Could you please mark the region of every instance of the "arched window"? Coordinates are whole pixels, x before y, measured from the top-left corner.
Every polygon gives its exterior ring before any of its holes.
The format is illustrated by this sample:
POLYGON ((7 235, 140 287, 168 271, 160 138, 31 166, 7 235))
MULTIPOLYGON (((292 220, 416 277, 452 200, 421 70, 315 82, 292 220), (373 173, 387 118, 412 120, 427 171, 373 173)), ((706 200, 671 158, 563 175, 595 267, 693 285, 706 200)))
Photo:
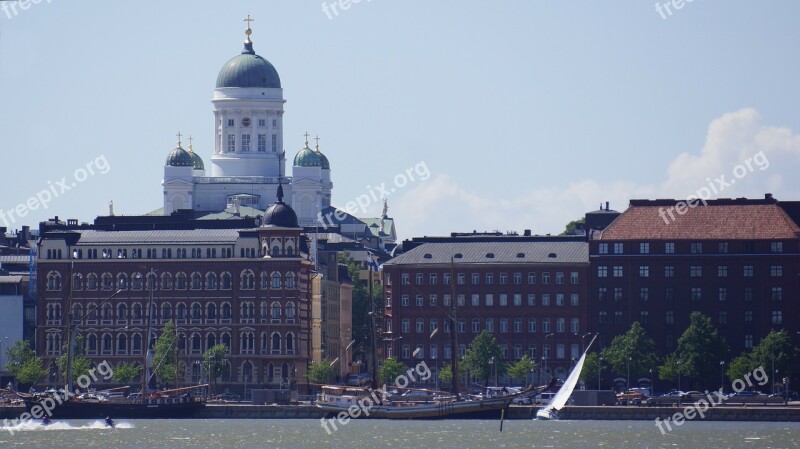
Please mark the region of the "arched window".
POLYGON ((142 274, 138 272, 132 274, 131 278, 132 280, 131 284, 133 289, 137 290, 141 290, 143 287, 144 278, 142 274))
POLYGON ((289 371, 288 364, 284 362, 281 366, 281 379, 282 383, 288 383, 289 381, 289 371))
POLYGON ((119 336, 118 334, 117 345, 117 352, 120 354, 127 354, 127 341, 128 343, 127 336, 124 334, 120 334, 119 336))
POLYGON ((132 305, 131 312, 131 318, 134 320, 141 320, 143 317, 142 313, 143 311, 142 305, 137 302, 132 305))
POLYGON ((197 333, 193 333, 190 340, 191 349, 192 353, 197 354, 198 354, 202 351, 201 342, 201 338, 199 334, 197 333))
POLYGON ((268 354, 269 352, 269 341, 266 332, 262 332, 261 335, 261 343, 260 348, 261 354, 268 354))
POLYGON ((222 344, 226 345, 230 350, 231 344, 231 337, 229 333, 223 333, 221 339, 222 344))
POLYGON ((96 274, 94 273, 89 273, 87 277, 87 290, 97 290, 98 286, 98 278, 96 274))
POLYGON ((242 381, 249 383, 253 382, 253 365, 250 361, 246 361, 243 365, 242 370, 242 381))
POLYGON ((222 319, 226 320, 230 320, 231 318, 231 305, 227 302, 222 305, 222 319))
POLYGON ((87 336, 86 342, 86 346, 87 354, 91 355, 97 353, 97 338, 96 334, 92 333, 87 336))
POLYGON ((224 272, 221 276, 221 288, 227 290, 231 289, 231 277, 230 273, 226 272, 224 272))
POLYGON ((170 304, 166 303, 162 305, 161 316, 162 320, 166 321, 171 319, 171 314, 172 308, 170 304))
POLYGON ((176 319, 181 320, 185 320, 186 318, 186 306, 184 303, 180 303, 177 305, 176 312, 176 319))
POLYGON ((276 272, 272 274, 271 279, 271 288, 276 289, 280 289, 281 287, 281 274, 276 272))
POLYGON ((275 244, 272 248, 272 253, 270 254, 274 257, 276 257, 280 256, 280 249, 279 245, 275 244))
POLYGON ((286 339, 286 353, 289 354, 294 354, 294 334, 290 332, 290 333, 287 334, 286 339))
POLYGON ((250 270, 244 270, 241 274, 241 288, 243 289, 250 290, 255 288, 255 277, 254 273, 250 270))
POLYGON ((262 321, 262 322, 266 322, 267 321, 264 321, 269 319, 269 309, 267 303, 263 300, 260 304, 260 317, 262 321))
POLYGON ((192 304, 191 313, 191 319, 194 320, 199 320, 201 317, 201 307, 199 303, 196 302, 192 304))
POLYGON ((287 322, 292 323, 293 323, 296 315, 296 307, 294 303, 290 302, 286 304, 286 316, 287 322))
POLYGON ((134 354, 141 354, 143 345, 142 342, 142 338, 141 334, 137 333, 135 333, 132 337, 132 348, 131 348, 134 354))
POLYGON ((206 338, 206 350, 210 349, 211 348, 216 345, 216 337, 213 333, 209 333, 206 338))
POLYGON ((276 301, 271 304, 271 316, 272 322, 279 322, 280 320, 281 312, 282 308, 280 303, 276 301))
POLYGON ((295 288, 295 274, 291 272, 290 272, 286 274, 286 288, 289 289, 295 288))
POLYGON ((153 290, 157 288, 157 278, 156 274, 151 271, 147 275, 147 289, 149 290, 153 290))
POLYGON ((209 289, 217 289, 217 276, 215 273, 209 272, 206 276, 206 288, 209 289))
POLYGON ((111 274, 109 273, 103 273, 101 276, 101 288, 104 290, 111 290, 113 287, 113 279, 111 274))
POLYGON ((107 321, 109 321, 113 319, 113 307, 111 304, 107 303, 103 305, 102 312, 101 317, 102 315, 102 320, 107 321))
POLYGON ((273 363, 269 363, 268 365, 267 374, 267 382, 271 384, 274 380, 274 367, 273 363))
POLYGON ((119 273, 117 276, 117 288, 120 289, 124 290, 128 288, 128 279, 127 274, 123 273, 119 273))
POLYGON ((73 290, 74 290, 78 291, 83 289, 84 287, 83 278, 82 274, 78 273, 73 276, 73 290))
POLYGON ((269 275, 265 272, 261 272, 260 279, 260 288, 265 290, 269 288, 269 275))
POLYGON ((103 354, 106 355, 111 354, 113 351, 113 342, 112 338, 110 334, 104 334, 102 338, 102 345, 101 349, 103 354))
POLYGON ((194 272, 191 276, 191 288, 196 290, 202 288, 202 277, 200 273, 194 272))
POLYGON ((280 354, 281 348, 281 337, 279 333, 275 332, 271 335, 272 344, 271 347, 271 353, 274 354, 280 354))
POLYGON ((217 309, 215 304, 210 302, 207 306, 207 313, 206 315, 207 319, 212 320, 216 320, 217 316, 217 309))
POLYGON ((120 303, 117 307, 117 320, 120 321, 126 321, 128 318, 128 308, 126 304, 124 303, 120 303))
POLYGON ((169 273, 162 273, 161 278, 161 289, 163 290, 167 290, 172 289, 172 275, 169 273))
POLYGON ((96 303, 91 303, 87 304, 86 308, 87 316, 87 322, 91 323, 92 324, 96 324, 97 318, 98 313, 96 303))
POLYGON ((187 288, 187 277, 185 273, 181 272, 179 272, 176 276, 176 289, 183 290, 187 288))
POLYGON ((50 272, 47 276, 47 289, 51 291, 56 291, 61 290, 62 286, 61 279, 61 275, 57 272, 50 272))

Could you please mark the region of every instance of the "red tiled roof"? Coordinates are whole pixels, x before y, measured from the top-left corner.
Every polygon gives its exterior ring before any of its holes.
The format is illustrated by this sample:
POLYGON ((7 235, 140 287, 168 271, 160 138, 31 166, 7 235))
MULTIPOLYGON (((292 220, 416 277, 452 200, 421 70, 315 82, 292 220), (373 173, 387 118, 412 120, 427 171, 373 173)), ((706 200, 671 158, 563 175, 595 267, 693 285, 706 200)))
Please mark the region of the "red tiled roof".
POLYGON ((603 232, 599 239, 604 240, 638 240, 661 239, 686 240, 692 239, 727 240, 789 239, 800 238, 800 227, 776 204, 727 205, 699 204, 682 215, 677 213, 673 205, 640 206, 632 205, 603 232), (668 212, 671 206, 673 221, 668 212))

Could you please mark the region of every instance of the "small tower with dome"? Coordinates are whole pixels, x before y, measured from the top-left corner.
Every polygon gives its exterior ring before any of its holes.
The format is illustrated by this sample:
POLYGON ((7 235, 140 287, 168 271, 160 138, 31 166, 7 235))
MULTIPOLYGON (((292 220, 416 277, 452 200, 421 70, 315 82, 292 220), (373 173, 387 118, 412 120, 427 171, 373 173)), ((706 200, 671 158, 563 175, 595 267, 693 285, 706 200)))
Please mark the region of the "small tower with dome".
POLYGON ((193 192, 194 186, 193 181, 195 166, 195 162, 192 156, 189 152, 182 148, 181 134, 179 131, 178 138, 177 147, 168 154, 165 163, 162 183, 164 199, 164 214, 168 215, 180 209, 193 209, 193 192))

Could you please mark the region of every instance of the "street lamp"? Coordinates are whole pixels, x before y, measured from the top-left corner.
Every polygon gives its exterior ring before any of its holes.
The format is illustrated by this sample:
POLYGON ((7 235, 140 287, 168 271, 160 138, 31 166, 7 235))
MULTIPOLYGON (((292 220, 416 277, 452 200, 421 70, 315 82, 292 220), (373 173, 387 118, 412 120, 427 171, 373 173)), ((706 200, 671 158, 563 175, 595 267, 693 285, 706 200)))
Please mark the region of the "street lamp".
POLYGON ((629 356, 628 358, 627 369, 627 373, 626 388, 629 389, 630 387, 630 363, 632 359, 633 358, 629 356))
POLYGON ((723 394, 724 392, 724 371, 725 361, 723 360, 724 361, 720 361, 721 377, 721 388, 720 390, 723 394))
POLYGON ((598 368, 598 391, 601 390, 601 376, 603 360, 604 360, 602 356, 599 357, 598 368))
POLYGON ((495 356, 492 356, 489 361, 489 364, 493 366, 492 367, 494 371, 495 377, 494 375, 495 382, 494 386, 496 387, 497 385, 496 366, 496 362, 495 364, 496 359, 495 356))
POLYGON ((682 362, 680 359, 676 361, 676 362, 678 374, 678 390, 680 393, 681 389, 681 368, 680 366, 682 362))

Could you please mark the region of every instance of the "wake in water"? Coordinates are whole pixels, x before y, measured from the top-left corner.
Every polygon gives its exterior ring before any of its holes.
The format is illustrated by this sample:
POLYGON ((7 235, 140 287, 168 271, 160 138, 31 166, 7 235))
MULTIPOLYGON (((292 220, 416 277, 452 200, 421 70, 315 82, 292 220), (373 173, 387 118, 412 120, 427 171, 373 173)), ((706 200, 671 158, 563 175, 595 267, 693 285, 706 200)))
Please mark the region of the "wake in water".
POLYGON ((54 421, 47 425, 43 425, 40 420, 31 420, 12 426, 6 426, 0 427, 0 431, 13 432, 41 431, 62 430, 100 430, 129 429, 134 428, 133 424, 125 422, 117 422, 114 428, 106 427, 104 420, 97 420, 84 425, 74 425, 65 421, 54 421))

